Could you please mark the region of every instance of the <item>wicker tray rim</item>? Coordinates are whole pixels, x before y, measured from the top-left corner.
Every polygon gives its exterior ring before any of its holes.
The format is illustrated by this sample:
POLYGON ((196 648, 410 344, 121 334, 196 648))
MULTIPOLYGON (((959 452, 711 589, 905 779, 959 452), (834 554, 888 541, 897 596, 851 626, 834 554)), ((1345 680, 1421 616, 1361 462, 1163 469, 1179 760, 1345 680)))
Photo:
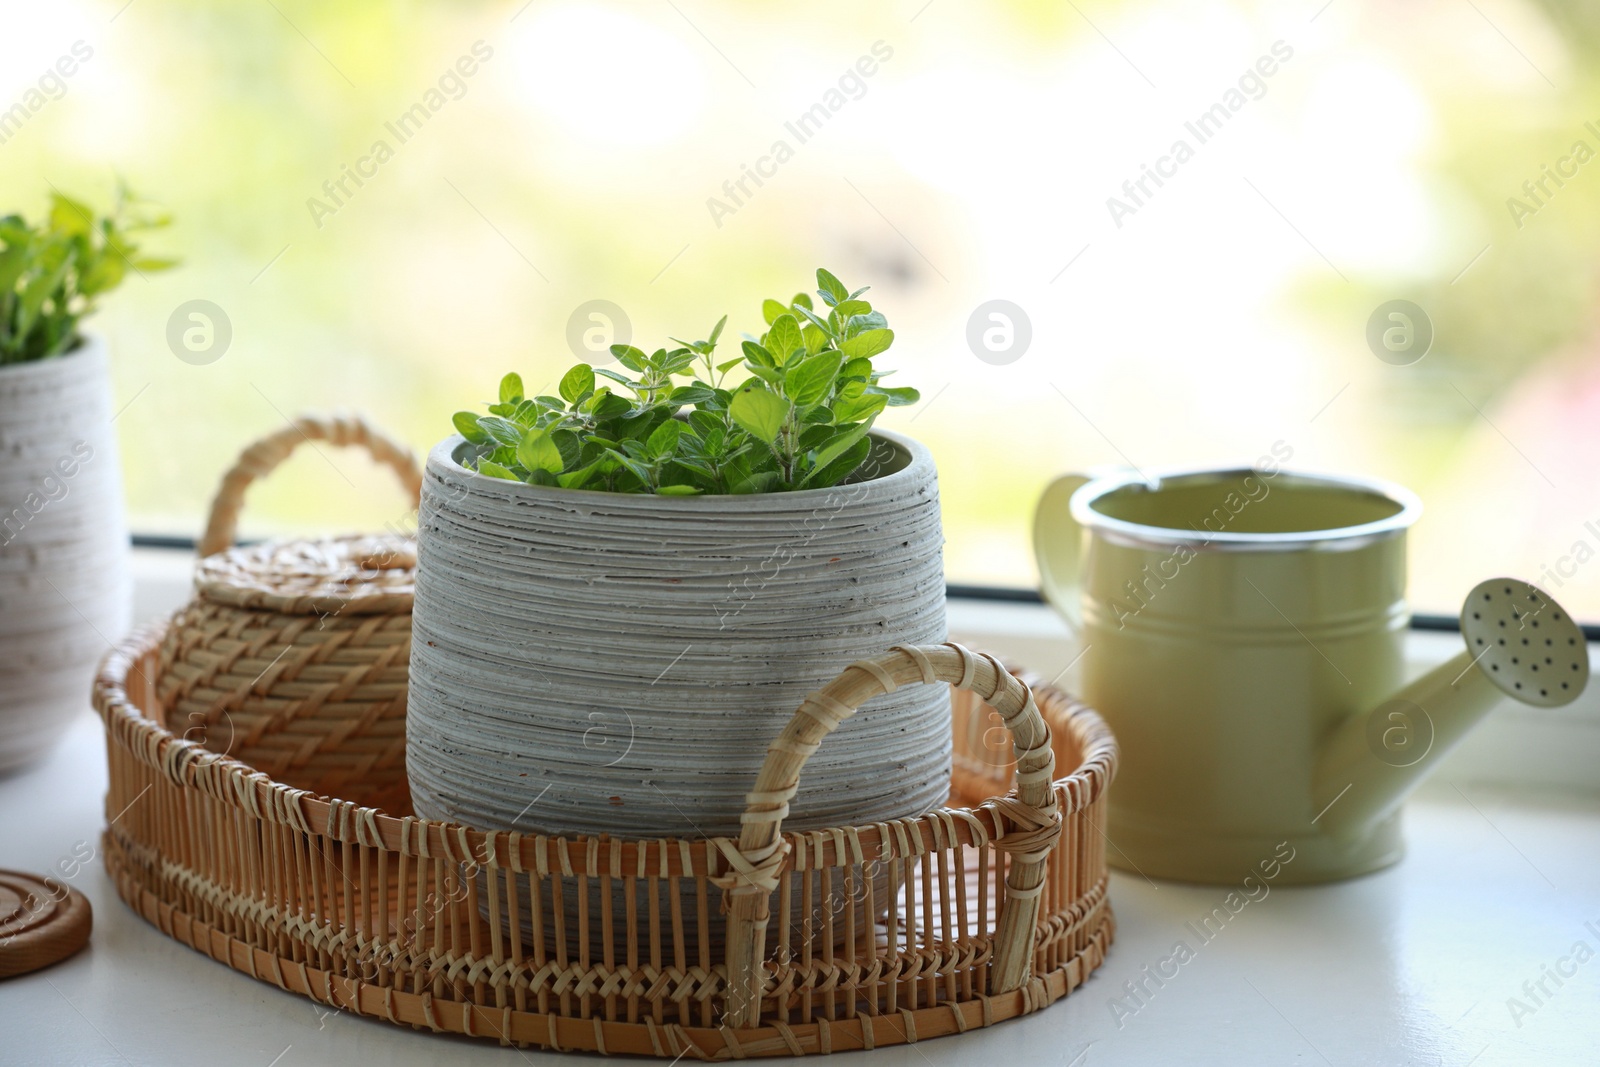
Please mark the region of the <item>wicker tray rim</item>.
MULTIPOLYGON (((386 814, 380 810, 286 786, 246 764, 171 733, 130 703, 125 682, 141 657, 158 647, 169 621, 161 618, 134 631, 105 656, 94 683, 93 704, 109 731, 143 762, 181 787, 195 788, 254 817, 350 842, 417 856, 539 873, 683 876, 717 876, 725 866, 716 838, 563 837, 512 831, 480 831, 453 823, 386 814)), ((981 845, 1004 837, 1008 821, 994 798, 974 808, 941 808, 921 816, 855 827, 786 832, 794 869, 838 866, 922 853, 949 845, 981 845)), ((1081 811, 1100 798, 1116 769, 1118 746, 1105 722, 1091 708, 1065 697, 1068 712, 1059 720, 1074 734, 1084 756, 1079 766, 1052 783, 1062 817, 1081 811)), ((1039 692, 1060 694, 1046 686, 1036 686, 1039 692)))
POLYGON ((167 903, 132 880, 112 851, 108 853, 108 868, 126 902, 164 934, 233 969, 330 1007, 437 1033, 495 1038, 504 1046, 530 1046, 560 1052, 620 1053, 709 1062, 782 1055, 798 1056, 891 1047, 974 1030, 1042 1010, 1075 990, 1102 964, 1117 925, 1100 884, 1097 904, 1076 921, 1098 920, 1087 948, 1067 965, 1031 978, 1017 990, 883 1015, 788 1024, 771 1021, 753 1029, 577 1018, 486 1006, 398 990, 281 959, 167 903), (648 1035, 648 1052, 637 1035, 642 1029, 648 1035))

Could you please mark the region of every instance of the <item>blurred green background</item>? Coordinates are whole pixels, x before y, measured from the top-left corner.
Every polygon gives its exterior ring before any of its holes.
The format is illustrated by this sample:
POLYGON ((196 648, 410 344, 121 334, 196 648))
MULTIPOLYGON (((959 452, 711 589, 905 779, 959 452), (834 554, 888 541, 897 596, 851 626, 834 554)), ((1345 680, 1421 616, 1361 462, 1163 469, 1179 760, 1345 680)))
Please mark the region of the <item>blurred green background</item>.
MULTIPOLYGON (((38 213, 52 184, 104 207, 117 174, 176 213, 178 224, 149 247, 185 259, 179 271, 129 280, 91 325, 111 342, 133 529, 194 535, 219 475, 240 447, 302 409, 357 408, 422 450, 447 434, 449 413, 485 401, 506 369, 544 384, 576 360, 565 336, 574 308, 600 298, 625 308, 636 344, 702 333, 726 311, 733 331, 759 330, 759 300, 807 288, 818 264, 873 292, 899 335, 890 363, 925 399, 882 420, 929 443, 939 461, 952 581, 1033 585, 1027 526, 1034 498, 1053 474, 1112 463, 1156 467, 1252 460, 1284 441, 1298 466, 1385 476, 1418 490, 1428 507, 1412 552, 1417 606, 1452 611, 1475 580, 1504 571, 1540 581, 1589 618, 1600 618, 1599 368, 1593 299, 1600 256, 1600 161, 1561 165, 1579 140, 1600 153, 1599 19, 1584 8, 1506 0, 1459 2, 1149 3, 767 2, 209 3, 8 3, 0 43, 0 112, 17 104, 78 41, 93 53, 45 104, 0 131, 0 206, 38 213), (1408 367, 1379 361, 1365 342, 1368 316, 1391 298, 1415 301, 1434 323, 1432 351, 1408 367), (165 337, 174 308, 198 298, 224 309, 234 336, 222 358, 199 367, 176 358, 165 337), (966 340, 973 309, 997 297, 1024 308, 1033 333, 1027 352, 1004 366, 978 359, 966 340), (1194 153, 1118 221, 1107 204, 1184 139, 1194 153), (1245 82, 1241 104, 1203 145, 1187 128, 1273 54, 1273 73, 1245 82), (439 107, 402 143, 387 127, 434 89, 439 107), (785 126, 821 102, 830 116, 804 143, 785 126), (722 188, 758 165, 770 173, 735 205, 722 188), (322 187, 358 165, 370 174, 335 204, 322 187), (1522 188, 1548 166, 1570 173, 1531 204, 1522 188), (361 162, 382 139, 394 154, 375 168, 361 162), (782 139, 793 154, 776 168, 762 161, 782 139)), ((398 491, 358 456, 306 452, 249 497, 248 534, 382 526, 402 520, 398 491)))

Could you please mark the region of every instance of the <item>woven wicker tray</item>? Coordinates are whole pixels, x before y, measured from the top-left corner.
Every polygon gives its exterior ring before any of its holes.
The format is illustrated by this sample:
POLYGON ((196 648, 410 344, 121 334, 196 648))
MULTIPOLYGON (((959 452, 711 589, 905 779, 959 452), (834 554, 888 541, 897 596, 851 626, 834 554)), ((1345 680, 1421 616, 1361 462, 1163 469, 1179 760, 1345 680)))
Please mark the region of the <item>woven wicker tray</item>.
POLYGON ((1031 688, 992 659, 952 645, 902 649, 852 666, 804 704, 769 752, 740 838, 633 840, 490 833, 378 811, 293 788, 168 731, 155 693, 162 631, 141 630, 107 656, 96 684, 95 703, 106 725, 110 766, 107 811, 123 813, 104 835, 106 866, 124 900, 165 933, 244 973, 331 1006, 404 1025, 544 1048, 713 1059, 871 1049, 975 1029, 1041 1009, 1077 988, 1102 961, 1113 934, 1104 850, 1104 795, 1116 765, 1116 744, 1098 715, 1049 686, 1031 688), (950 806, 918 819, 782 834, 780 821, 805 759, 838 721, 885 688, 926 682, 954 687, 955 760, 950 806))

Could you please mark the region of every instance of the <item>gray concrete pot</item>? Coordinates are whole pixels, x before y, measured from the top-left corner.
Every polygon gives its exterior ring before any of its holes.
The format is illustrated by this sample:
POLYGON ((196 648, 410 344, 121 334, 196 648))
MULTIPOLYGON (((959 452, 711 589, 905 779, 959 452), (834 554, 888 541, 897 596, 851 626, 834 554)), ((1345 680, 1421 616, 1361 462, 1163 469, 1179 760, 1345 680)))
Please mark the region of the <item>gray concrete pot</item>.
POLYGON ((88 708, 95 663, 130 624, 131 588, 120 469, 115 442, 108 362, 104 343, 93 335, 72 352, 48 360, 0 366, 0 772, 35 762, 56 742, 74 715, 88 708))
MULTIPOLYGON (((427 462, 419 519, 419 551, 408 720, 408 772, 416 814, 492 829, 638 837, 734 835, 766 749, 807 693, 831 680, 851 661, 900 645, 946 639, 941 531, 934 464, 926 448, 908 439, 879 431, 869 461, 877 476, 833 489, 762 495, 676 498, 535 487, 477 475, 456 462, 465 444, 456 436, 435 447, 427 462)), ((920 814, 940 805, 948 793, 951 750, 948 694, 944 687, 914 686, 875 700, 831 736, 808 764, 785 829, 867 823, 920 814)))

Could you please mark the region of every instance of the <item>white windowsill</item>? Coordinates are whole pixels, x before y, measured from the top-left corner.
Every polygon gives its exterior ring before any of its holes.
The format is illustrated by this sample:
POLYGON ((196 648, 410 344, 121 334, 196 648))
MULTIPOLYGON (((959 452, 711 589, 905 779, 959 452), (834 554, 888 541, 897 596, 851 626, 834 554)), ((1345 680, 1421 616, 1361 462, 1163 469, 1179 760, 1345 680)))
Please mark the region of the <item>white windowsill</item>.
MULTIPOLYGON (((1551 968, 1572 968, 1575 943, 1600 947, 1600 797, 1594 794, 1597 722, 1592 694, 1576 707, 1547 713, 1503 706, 1457 751, 1406 809, 1408 856, 1387 870, 1332 886, 1280 887, 1241 907, 1208 942, 1195 937, 1191 925, 1226 904, 1227 888, 1187 886, 1113 872, 1110 891, 1119 929, 1106 962, 1081 989, 1044 1012, 989 1029, 869 1054, 884 1065, 943 1067, 982 1061, 1089 1067, 1178 1063, 1208 1065, 1309 1063, 1592 1064, 1600 983, 1600 962, 1589 961, 1558 987, 1547 978, 1551 968), (1181 940, 1193 955, 1157 986, 1152 978, 1181 940), (1129 982, 1144 985, 1142 1003, 1126 999, 1129 982), (1535 1004, 1524 987, 1547 983, 1535 1004), (1531 1009, 1514 1014, 1513 997, 1531 1009)), ((441 1063, 514 1065, 600 1062, 412 1031, 339 1012, 231 971, 161 934, 120 902, 95 857, 70 880, 92 900, 95 928, 89 949, 51 969, 6 981, 0 1007, 5 1063, 95 1065, 156 1063, 178 1067, 228 1063, 275 1065, 378 1062, 394 1067, 441 1063)), ((105 825, 106 754, 98 721, 86 713, 46 763, 0 782, 0 866, 44 873, 79 858, 105 825)), ((1040 606, 953 601, 951 632, 973 647, 994 651, 1049 677, 1072 658, 1063 627, 1040 606)), ((191 558, 183 552, 136 553, 140 618, 171 610, 188 599, 191 558)), ((1455 652, 1455 635, 1416 634, 1411 640, 1418 670, 1455 652)))

